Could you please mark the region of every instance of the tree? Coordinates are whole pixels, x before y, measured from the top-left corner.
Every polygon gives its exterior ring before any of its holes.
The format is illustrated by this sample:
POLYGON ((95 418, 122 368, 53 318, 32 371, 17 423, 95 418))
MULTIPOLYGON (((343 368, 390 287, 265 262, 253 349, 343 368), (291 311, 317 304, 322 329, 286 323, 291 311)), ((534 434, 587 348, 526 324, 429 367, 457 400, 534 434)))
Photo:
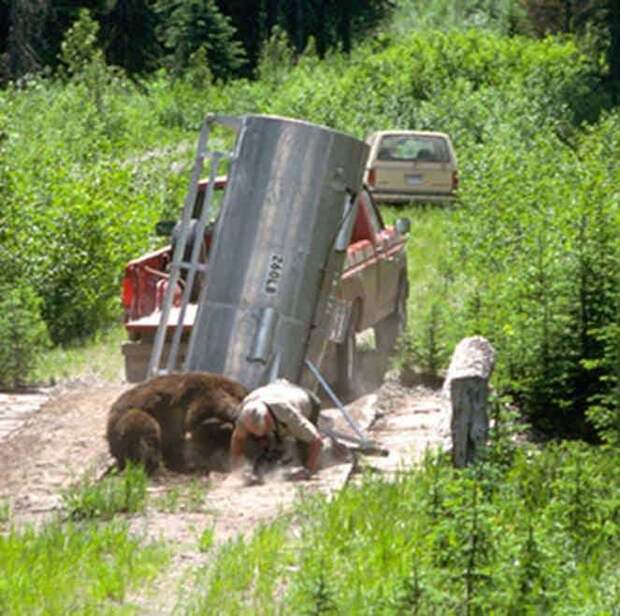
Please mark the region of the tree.
POLYGON ((159 38, 164 47, 169 53, 169 61, 174 72, 179 73, 187 67, 190 57, 204 44, 210 68, 215 77, 224 79, 238 74, 245 63, 245 54, 241 43, 235 39, 236 32, 229 19, 220 12, 214 0, 157 0, 156 8, 161 20, 159 38))
POLYGON ((161 53, 155 32, 157 23, 157 19, 152 0, 113 0, 109 5, 109 9, 102 17, 102 34, 108 63, 122 67, 131 73, 141 72, 149 68, 153 68, 161 53))
POLYGON ((599 36, 607 40, 601 41, 602 47, 606 48, 609 71, 609 81, 613 84, 617 91, 620 87, 620 44, 620 2, 616 0, 521 0, 529 19, 532 28, 535 34, 542 36, 559 32, 570 33, 584 33, 588 27, 593 27, 599 32, 599 36))
POLYGON ((238 39, 242 42, 247 59, 244 71, 249 74, 257 64, 262 45, 268 39, 273 28, 278 23, 277 18, 278 0, 216 0, 220 12, 229 18, 238 35, 238 39))
POLYGON ((45 47, 45 41, 44 32, 50 9, 49 0, 10 0, 8 15, 8 36, 7 41, 8 69, 11 76, 15 79, 25 74, 38 71, 42 65, 42 57, 45 47))
POLYGON ((301 54, 307 46, 310 37, 314 38, 318 55, 322 58, 330 47, 340 46, 346 51, 350 50, 355 40, 363 37, 389 15, 395 4, 392 0, 217 0, 221 12, 228 16, 237 30, 242 41, 249 61, 246 69, 254 69, 258 64, 261 50, 271 37, 276 26, 284 30, 292 43, 297 54, 301 54))
POLYGON ((35 366, 41 351, 50 344, 46 327, 41 316, 41 300, 32 289, 20 281, 16 284, 0 284, 0 386, 14 388, 28 382, 29 374, 35 366))

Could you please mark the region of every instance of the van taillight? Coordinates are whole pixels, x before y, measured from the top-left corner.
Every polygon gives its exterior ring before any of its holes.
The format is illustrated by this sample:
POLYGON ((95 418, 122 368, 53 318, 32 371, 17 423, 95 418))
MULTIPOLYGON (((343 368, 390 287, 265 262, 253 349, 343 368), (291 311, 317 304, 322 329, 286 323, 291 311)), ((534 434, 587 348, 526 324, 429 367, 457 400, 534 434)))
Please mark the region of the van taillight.
POLYGON ((456 191, 458 187, 459 183, 459 176, 458 171, 454 170, 452 174, 452 191, 456 191))
POLYGON ((133 297, 133 284, 129 276, 125 275, 122 285, 122 302, 124 307, 128 310, 131 308, 133 297))
POLYGON ((374 168, 370 168, 368 172, 367 183, 370 186, 374 186, 376 181, 376 169, 374 168))

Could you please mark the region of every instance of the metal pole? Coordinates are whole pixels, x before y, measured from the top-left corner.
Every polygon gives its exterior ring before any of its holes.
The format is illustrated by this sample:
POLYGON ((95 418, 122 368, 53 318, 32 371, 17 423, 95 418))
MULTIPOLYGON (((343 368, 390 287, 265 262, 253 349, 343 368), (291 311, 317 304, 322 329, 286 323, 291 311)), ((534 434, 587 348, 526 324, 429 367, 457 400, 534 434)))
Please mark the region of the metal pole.
POLYGON ((310 360, 306 359, 305 363, 312 373, 317 379, 330 398, 342 414, 349 425, 363 443, 367 443, 368 440, 350 414, 321 374, 318 369, 310 360))
POLYGON ((376 455, 386 457, 389 455, 389 451, 374 441, 368 440, 361 440, 355 437, 331 428, 324 427, 319 429, 320 432, 338 441, 344 441, 358 445, 357 450, 366 455, 376 455))

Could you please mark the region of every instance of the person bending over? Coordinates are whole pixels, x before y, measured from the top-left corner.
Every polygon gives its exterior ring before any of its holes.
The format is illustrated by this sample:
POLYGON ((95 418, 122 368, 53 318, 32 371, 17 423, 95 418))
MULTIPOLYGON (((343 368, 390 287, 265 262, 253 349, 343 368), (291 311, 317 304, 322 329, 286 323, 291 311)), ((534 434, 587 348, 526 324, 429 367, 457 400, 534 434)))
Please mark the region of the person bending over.
POLYGON ((323 444, 316 426, 321 403, 313 393, 284 379, 279 379, 252 392, 243 399, 231 441, 231 464, 234 471, 242 465, 247 436, 251 434, 260 439, 263 452, 254 467, 254 481, 261 481, 258 463, 263 456, 281 458, 286 455, 286 442, 292 438, 301 446, 304 466, 289 475, 289 479, 301 479, 308 478, 317 470, 319 458, 323 444))

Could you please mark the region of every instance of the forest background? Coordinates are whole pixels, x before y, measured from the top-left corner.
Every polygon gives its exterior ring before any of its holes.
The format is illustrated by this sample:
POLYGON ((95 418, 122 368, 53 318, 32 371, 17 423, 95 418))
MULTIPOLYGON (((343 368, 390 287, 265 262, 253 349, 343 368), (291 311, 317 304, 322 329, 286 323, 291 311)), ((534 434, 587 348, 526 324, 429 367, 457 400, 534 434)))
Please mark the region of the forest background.
MULTIPOLYGON (((275 113, 315 121, 363 137, 370 131, 390 127, 442 130, 451 133, 460 159, 462 182, 458 206, 450 210, 405 208, 414 223, 409 252, 412 283, 409 335, 403 340, 399 361, 405 369, 432 374, 444 369, 456 340, 477 333, 487 336, 501 352, 494 383, 500 394, 515 403, 536 426, 550 433, 616 443, 620 437, 619 145, 620 7, 611 0, 500 0, 415 2, 411 0, 311 1, 122 0, 102 2, 0 1, 0 322, 0 380, 9 386, 26 382, 42 346, 75 344, 119 321, 119 283, 125 261, 156 245, 154 222, 178 214, 200 120, 206 111, 275 113)), ((387 220, 398 214, 385 208, 387 220)))
MULTIPOLYGON (((125 262, 162 242, 153 234, 156 221, 179 216, 199 128, 205 112, 281 114, 321 123, 364 138, 371 131, 392 127, 448 131, 455 143, 462 177, 458 203, 452 208, 410 206, 381 208, 386 220, 409 215, 409 328, 396 359, 403 375, 441 374, 458 339, 470 334, 485 334, 498 350, 489 447, 477 465, 455 471, 445 456, 429 454, 421 466, 389 480, 369 474, 330 499, 302 499, 298 513, 220 547, 197 574, 186 613, 403 614, 618 614, 620 594, 620 3, 613 0, 247 0, 110 0, 103 2, 0 0, 0 384, 11 388, 37 379, 37 362, 46 349, 77 346, 120 322, 120 282, 125 262), (523 418, 530 422, 544 443, 524 439, 523 418)), ((41 607, 42 597, 51 613, 131 613, 125 593, 166 570, 164 552, 179 547, 143 545, 129 530, 125 514, 145 509, 147 478, 136 470, 105 482, 77 487, 59 522, 40 529, 9 529, 9 504, 0 503, 0 559, 7 573, 0 586, 0 612, 23 614, 41 607)), ((213 550, 213 526, 200 529, 200 550, 213 550)), ((228 146, 232 137, 221 132, 216 138, 228 146)))

